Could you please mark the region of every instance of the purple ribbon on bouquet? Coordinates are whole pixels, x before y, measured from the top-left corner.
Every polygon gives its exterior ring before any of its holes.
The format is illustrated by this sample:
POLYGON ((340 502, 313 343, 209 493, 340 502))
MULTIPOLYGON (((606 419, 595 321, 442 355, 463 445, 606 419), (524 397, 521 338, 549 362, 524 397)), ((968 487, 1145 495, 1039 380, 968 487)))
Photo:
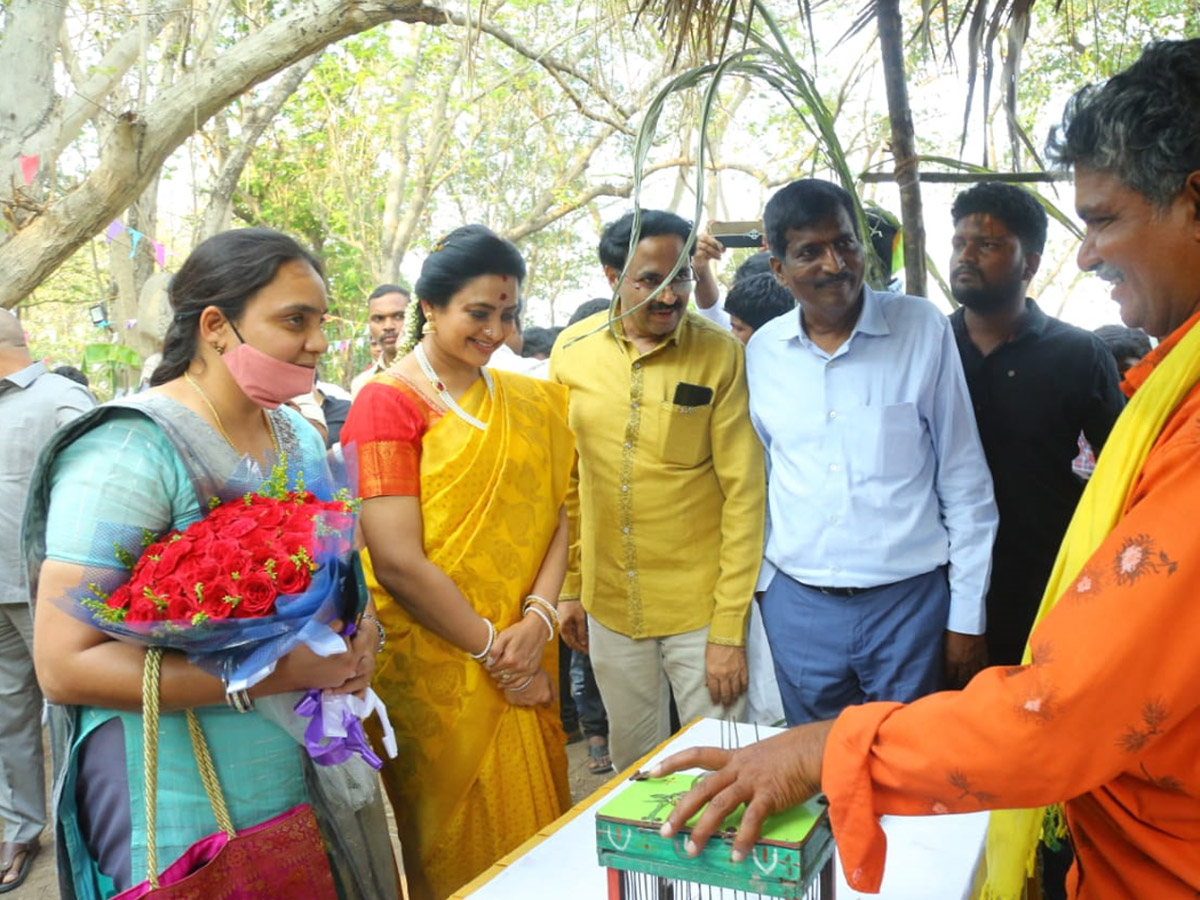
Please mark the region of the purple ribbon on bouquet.
POLYGON ((294 707, 296 714, 311 719, 304 732, 304 741, 307 752, 316 764, 329 766, 343 763, 357 752, 375 770, 381 769, 382 761, 369 745, 362 725, 363 703, 351 695, 330 695, 324 698, 321 690, 309 690, 294 707), (326 722, 327 715, 333 715, 334 721, 326 722))

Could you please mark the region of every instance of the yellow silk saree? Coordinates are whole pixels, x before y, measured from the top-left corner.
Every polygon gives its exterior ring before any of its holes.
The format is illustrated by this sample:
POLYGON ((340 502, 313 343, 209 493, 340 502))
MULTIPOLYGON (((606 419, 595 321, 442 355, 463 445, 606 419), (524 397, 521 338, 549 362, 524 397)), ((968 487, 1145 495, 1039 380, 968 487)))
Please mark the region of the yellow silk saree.
MULTIPOLYGON (((363 560, 378 613, 389 635, 372 684, 387 705, 399 741, 399 757, 384 763, 383 779, 393 805, 413 899, 445 897, 533 835, 570 805, 563 737, 557 707, 532 709, 510 706, 482 666, 463 651, 419 625, 376 581, 367 553, 363 560)), ((481 379, 459 401, 460 407, 487 426, 483 431, 451 412, 436 418, 420 396, 403 382, 382 375, 374 392, 390 419, 416 413, 431 422, 416 443, 362 441, 358 451, 362 482, 403 484, 418 472, 426 557, 451 577, 475 610, 501 630, 516 622, 557 527, 572 464, 573 441, 566 422, 566 395, 559 386, 503 372, 493 372, 493 391, 481 379)), ((542 665, 556 681, 557 646, 548 644, 542 665)))

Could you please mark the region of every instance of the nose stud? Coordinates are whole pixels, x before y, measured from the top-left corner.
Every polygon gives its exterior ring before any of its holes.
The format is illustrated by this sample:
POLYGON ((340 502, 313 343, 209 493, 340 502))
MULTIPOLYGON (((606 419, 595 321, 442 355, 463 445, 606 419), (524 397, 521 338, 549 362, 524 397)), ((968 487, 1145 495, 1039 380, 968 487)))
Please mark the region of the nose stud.
POLYGON ((483 333, 488 337, 492 337, 493 335, 493 330, 490 328, 485 328, 483 333))

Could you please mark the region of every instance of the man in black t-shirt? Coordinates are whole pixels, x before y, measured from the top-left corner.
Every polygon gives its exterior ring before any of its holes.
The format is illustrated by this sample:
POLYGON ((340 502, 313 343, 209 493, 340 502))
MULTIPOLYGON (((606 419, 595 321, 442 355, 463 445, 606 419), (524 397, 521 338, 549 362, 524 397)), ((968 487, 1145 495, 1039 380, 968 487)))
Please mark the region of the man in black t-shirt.
POLYGON ((1124 403, 1113 358, 1099 338, 1044 313, 1025 293, 1040 263, 1047 227, 1046 215, 1038 199, 1023 189, 997 182, 984 182, 958 195, 952 209, 955 226, 950 266, 951 290, 960 305, 951 318, 994 486, 999 520, 987 606, 987 640, 990 665, 1018 664, 1061 541, 1085 485, 1071 472, 1081 431, 1098 455, 1124 403))

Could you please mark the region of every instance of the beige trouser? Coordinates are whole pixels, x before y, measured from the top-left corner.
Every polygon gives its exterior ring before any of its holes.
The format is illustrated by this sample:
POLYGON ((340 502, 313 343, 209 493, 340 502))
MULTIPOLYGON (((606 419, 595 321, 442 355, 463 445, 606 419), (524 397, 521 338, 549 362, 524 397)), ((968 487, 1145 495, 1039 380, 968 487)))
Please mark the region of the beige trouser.
POLYGON ((698 717, 740 719, 744 710, 745 694, 728 709, 713 702, 706 684, 705 657, 708 628, 665 637, 634 639, 608 629, 589 616, 589 652, 596 680, 608 715, 610 755, 618 771, 628 767, 669 737, 669 689, 673 692, 680 720, 684 724, 698 717))

